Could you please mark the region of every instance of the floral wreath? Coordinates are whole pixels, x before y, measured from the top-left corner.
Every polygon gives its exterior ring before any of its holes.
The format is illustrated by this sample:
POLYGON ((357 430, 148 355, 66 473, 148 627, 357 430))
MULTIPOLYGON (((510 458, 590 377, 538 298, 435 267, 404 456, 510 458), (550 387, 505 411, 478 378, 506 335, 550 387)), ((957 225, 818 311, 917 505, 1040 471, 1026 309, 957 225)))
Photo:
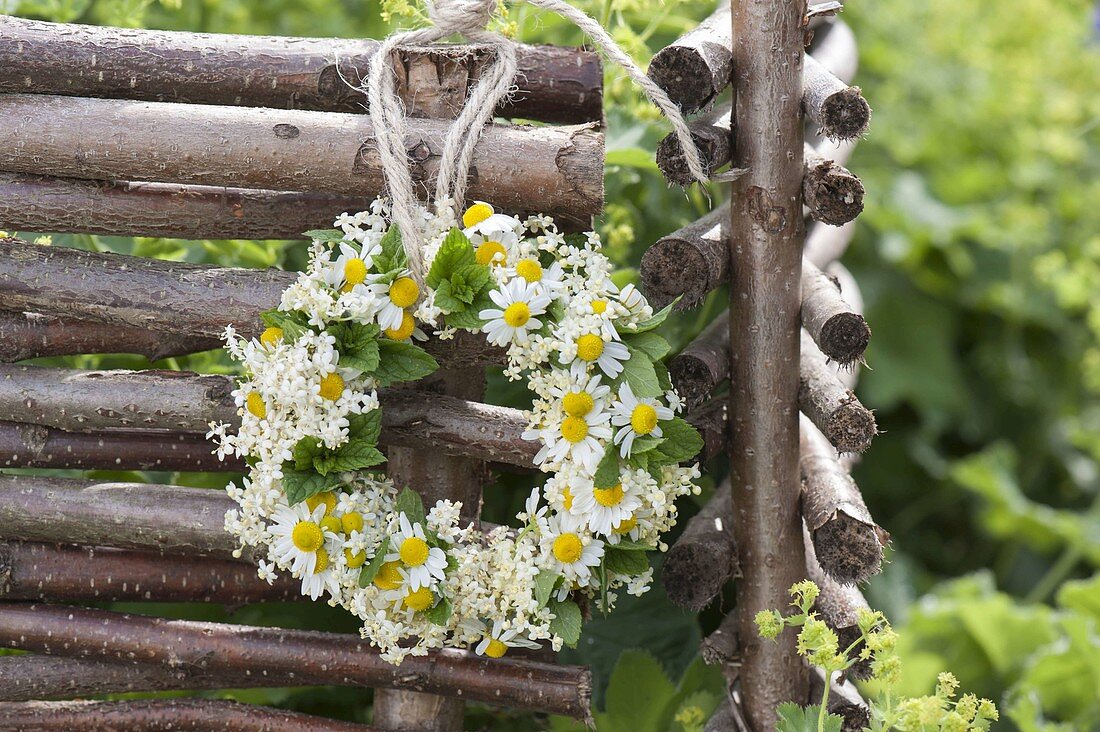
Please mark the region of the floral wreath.
POLYGON ((665 320, 672 306, 655 313, 634 286, 616 287, 596 233, 563 236, 548 217, 514 218, 479 202, 465 211, 459 229, 446 207, 428 226, 426 293, 412 279, 398 228, 389 223, 387 205, 378 199, 367 212, 339 217, 334 230, 314 231, 310 265, 283 294, 280 306, 261 315, 267 327, 258 339, 244 340, 227 328, 227 347, 247 372, 234 394, 242 420, 235 434, 228 424, 211 425, 221 456, 242 455, 250 466, 242 485, 227 488, 240 507, 227 512, 225 527, 246 547, 258 549, 260 577, 272 583, 281 570, 302 581, 302 594, 344 607, 363 620, 362 633, 392 663, 442 647, 475 647, 476 653, 499 658, 511 647, 575 645, 580 636, 583 603, 610 612, 619 588, 640 596, 653 579, 647 551, 667 549, 659 537, 676 523, 676 498, 694 491, 699 468, 679 466, 699 453, 703 439, 679 414, 682 405, 661 363, 670 345, 653 330, 665 320), (377 447, 381 417, 377 389, 429 375, 438 365, 416 342, 427 338, 420 325, 446 340, 460 330, 483 332, 490 344, 507 347, 507 378, 525 378, 535 397, 523 438, 543 443, 534 461, 550 478, 531 493, 515 527, 498 526, 485 533, 459 521, 461 504, 443 499, 426 510, 414 488, 397 486, 369 469, 387 460, 377 447))

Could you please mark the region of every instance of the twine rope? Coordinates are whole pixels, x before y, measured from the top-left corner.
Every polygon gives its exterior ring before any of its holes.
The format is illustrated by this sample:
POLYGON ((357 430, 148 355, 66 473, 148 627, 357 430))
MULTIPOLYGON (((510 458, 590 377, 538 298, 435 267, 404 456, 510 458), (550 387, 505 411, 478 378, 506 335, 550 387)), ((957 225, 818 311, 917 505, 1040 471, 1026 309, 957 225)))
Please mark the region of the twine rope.
MULTIPOLYGON (((495 9, 497 0, 427 0, 427 11, 432 26, 393 34, 382 43, 368 72, 367 91, 369 112, 390 200, 392 220, 399 228, 413 278, 422 286, 425 274, 423 231, 423 211, 417 201, 405 143, 407 128, 404 108, 396 92, 396 76, 388 60, 399 46, 430 45, 456 33, 475 43, 490 47, 496 60, 482 72, 463 109, 446 134, 435 189, 436 207, 451 205, 459 209, 463 202, 468 174, 480 134, 499 103, 510 91, 517 67, 514 42, 486 28, 495 9)), ((691 176, 702 184, 708 180, 702 158, 679 107, 632 60, 597 21, 563 0, 527 0, 530 4, 555 13, 569 21, 590 37, 609 59, 621 67, 667 118, 680 144, 691 176)))

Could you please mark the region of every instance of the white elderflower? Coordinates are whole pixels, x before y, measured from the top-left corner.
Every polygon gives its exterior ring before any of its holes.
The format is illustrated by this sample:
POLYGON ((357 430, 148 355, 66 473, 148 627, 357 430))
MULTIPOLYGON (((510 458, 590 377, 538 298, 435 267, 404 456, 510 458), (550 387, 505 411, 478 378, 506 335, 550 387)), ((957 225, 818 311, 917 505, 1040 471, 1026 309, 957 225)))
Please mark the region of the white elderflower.
POLYGON ((543 562, 554 571, 560 573, 569 581, 574 581, 583 586, 590 581, 592 568, 599 565, 604 553, 604 543, 583 532, 579 532, 563 527, 558 517, 554 516, 540 524, 540 546, 543 562))
POLYGON ((641 505, 641 501, 638 488, 629 482, 620 482, 608 488, 596 488, 592 481, 587 484, 577 488, 572 501, 571 513, 584 517, 590 530, 601 535, 608 536, 612 534, 614 529, 632 518, 634 513, 641 505))
POLYGON ((294 576, 301 577, 314 574, 318 561, 318 552, 324 548, 326 539, 326 531, 321 525, 326 512, 326 506, 320 503, 311 511, 307 504, 303 502, 292 507, 285 504, 277 509, 274 515, 274 523, 269 529, 275 541, 272 547, 275 560, 282 566, 289 568, 294 576))
POLYGON ((403 512, 399 516, 399 527, 390 540, 392 551, 384 557, 386 562, 400 561, 399 570, 413 591, 434 585, 436 581, 444 579, 447 562, 446 555, 441 548, 428 546, 424 530, 420 523, 412 524, 403 512))
POLYGON ((542 328, 542 322, 534 316, 543 314, 550 302, 550 297, 540 291, 537 285, 529 283, 517 277, 500 289, 491 291, 490 298, 499 307, 479 311, 479 317, 487 321, 483 328, 489 342, 495 345, 504 346, 514 343, 523 343, 527 341, 529 332, 542 328))
POLYGON ((509 648, 518 647, 536 649, 540 647, 539 643, 530 640, 521 636, 521 628, 504 629, 504 624, 499 620, 495 620, 491 630, 478 644, 475 648, 475 653, 493 658, 499 658, 504 656, 509 648))
POLYGON ((662 420, 668 420, 674 417, 673 411, 652 398, 639 398, 635 396, 629 384, 624 382, 619 389, 619 401, 612 406, 612 424, 620 428, 615 435, 615 443, 620 445, 620 453, 623 458, 630 456, 635 438, 648 436, 661 437, 662 431, 658 423, 662 420))

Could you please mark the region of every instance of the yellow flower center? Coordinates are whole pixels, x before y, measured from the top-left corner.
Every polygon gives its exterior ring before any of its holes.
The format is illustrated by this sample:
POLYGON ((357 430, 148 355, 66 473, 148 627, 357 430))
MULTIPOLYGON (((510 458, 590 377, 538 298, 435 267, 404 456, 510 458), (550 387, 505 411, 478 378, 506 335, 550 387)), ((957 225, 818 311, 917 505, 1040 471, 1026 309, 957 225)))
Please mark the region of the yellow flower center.
POLYGON ((556 559, 564 564, 571 564, 579 560, 583 551, 583 546, 579 537, 573 533, 563 533, 556 538, 552 545, 552 552, 556 559))
POLYGON ((586 438, 588 434, 588 425, 584 418, 580 417, 568 416, 562 421, 561 432, 562 437, 571 443, 577 444, 586 438))
POLYGON ((412 315, 407 311, 403 313, 401 326, 396 329, 385 329, 384 333, 387 338, 398 341, 405 340, 411 337, 415 328, 416 323, 412 315))
POLYGON ((513 328, 518 328, 524 326, 530 320, 531 314, 529 306, 525 303, 521 302, 517 302, 508 306, 503 314, 503 318, 506 324, 513 328))
POLYGON ((631 425, 634 431, 640 435, 648 435, 656 428, 658 419, 656 411, 652 406, 645 404, 638 404, 631 413, 631 425))
POLYGON ((605 507, 611 507, 616 506, 623 500, 624 491, 620 482, 612 487, 603 489, 597 488, 592 491, 596 502, 605 507))
POLYGON ((259 341, 265 346, 270 347, 274 347, 277 343, 283 339, 284 334, 283 329, 276 327, 268 327, 261 333, 259 341))
POLYGON ((594 407, 594 399, 588 392, 581 391, 567 393, 563 399, 563 408, 566 414, 572 417, 585 417, 594 407))
POLYGON ((349 292, 353 289, 355 285, 361 284, 365 281, 367 270, 366 264, 362 259, 356 258, 352 258, 347 260, 344 266, 344 275, 345 283, 340 290, 343 292, 349 292))
POLYGON ((539 262, 531 259, 526 259, 519 262, 516 266, 516 273, 525 280, 530 283, 538 282, 542 280, 543 270, 539 262))
POLYGON ((591 306, 593 313, 598 314, 602 314, 606 311, 607 307, 607 302, 603 300, 594 300, 591 302, 591 306))
POLYGON ((612 531, 616 534, 623 535, 628 533, 634 529, 637 525, 637 517, 632 516, 621 521, 618 526, 614 527, 612 531))
POLYGON ((364 524, 362 515, 357 512, 348 512, 343 515, 340 520, 343 533, 350 534, 355 531, 362 531, 364 524))
POLYGON ((330 558, 327 551, 323 548, 319 548, 316 553, 316 559, 314 573, 319 574, 325 571, 328 567, 330 563, 330 558))
POLYGON ((247 410, 259 419, 264 419, 266 416, 266 406, 264 400, 258 392, 250 392, 246 398, 246 404, 247 410))
POLYGON ((348 568, 352 569, 356 569, 362 566, 366 561, 366 551, 361 551, 353 554, 350 549, 346 548, 344 550, 344 554, 348 568))
POLYGON ((313 495, 305 500, 311 514, 315 510, 317 506, 325 504, 325 514, 331 513, 336 504, 337 498, 334 492, 330 491, 327 491, 313 495))
POLYGON ((336 401, 342 395, 345 385, 343 378, 334 371, 322 378, 320 382, 320 395, 325 399, 332 401, 336 401))
POLYGON ((494 209, 488 204, 482 202, 478 202, 468 208, 464 213, 462 219, 464 228, 469 228, 478 224, 486 220, 494 214, 494 209))
POLYGON ((424 540, 417 537, 411 537, 404 540, 401 545, 399 553, 402 562, 411 567, 419 566, 425 563, 429 556, 430 548, 424 540))
POLYGON ((388 292, 391 302, 398 307, 403 308, 409 307, 415 303, 419 296, 419 288, 415 281, 408 277, 402 277, 397 279, 391 284, 388 292))
POLYGON ((604 348, 604 343, 600 335, 588 334, 579 337, 576 342, 578 357, 585 361, 591 362, 596 360, 602 355, 604 348))
POLYGON ((486 656, 493 658, 499 658, 504 656, 508 649, 507 645, 498 639, 491 639, 488 644, 484 652, 486 656))
POLYGON ((483 265, 501 265, 506 257, 506 251, 504 247, 500 242, 492 241, 485 241, 477 247, 475 254, 475 258, 478 264, 483 265))
POLYGON ((417 612, 426 610, 433 604, 434 596, 431 590, 426 587, 421 587, 420 589, 407 593, 402 603, 407 607, 417 612))
POLYGON ((326 515, 320 522, 321 528, 332 533, 338 534, 342 532, 342 524, 340 520, 331 515, 326 515))
POLYGON ((296 548, 304 552, 313 552, 322 547, 324 540, 323 532, 321 528, 318 524, 311 521, 300 521, 292 530, 291 536, 292 542, 296 548))
POLYGON ((573 503, 574 498, 571 492, 567 486, 563 491, 563 505, 566 510, 571 510, 573 503))
POLYGON ((381 590, 392 590, 400 587, 402 581, 402 577, 399 571, 399 563, 395 561, 385 563, 381 566, 372 583, 381 590))

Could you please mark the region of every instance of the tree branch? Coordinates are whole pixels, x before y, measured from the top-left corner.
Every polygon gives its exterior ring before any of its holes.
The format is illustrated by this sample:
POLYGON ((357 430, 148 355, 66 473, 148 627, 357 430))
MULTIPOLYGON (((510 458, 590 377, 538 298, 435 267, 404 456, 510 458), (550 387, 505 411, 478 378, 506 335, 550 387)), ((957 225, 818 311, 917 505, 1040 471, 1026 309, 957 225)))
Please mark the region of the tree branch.
POLYGON ((817 124, 822 134, 831 139, 840 140, 854 139, 865 133, 870 122, 871 110, 858 87, 849 87, 811 56, 807 55, 803 75, 804 85, 802 95, 803 108, 807 118, 817 124))
MULTIPOLYGON (((172 183, 315 192, 374 197, 385 189, 373 131, 368 117, 341 113, 144 102, 26 94, 0 95, 0 170, 84 179, 161 181, 172 183)), ((583 223, 601 210, 603 201, 603 135, 588 125, 565 127, 487 126, 477 146, 468 193, 471 199, 491 200, 504 209, 519 213, 535 202, 548 214, 583 223)), ((432 190, 449 121, 409 119, 407 144, 414 180, 432 190)))
MULTIPOLYGON (((858 622, 861 611, 870 611, 870 607, 862 592, 856 584, 842 584, 833 579, 822 567, 817 558, 816 549, 808 528, 804 525, 803 537, 807 560, 807 577, 818 586, 821 591, 814 607, 826 624, 835 631, 841 648, 851 647, 862 634, 858 626, 858 622)), ((847 675, 860 680, 869 680, 871 673, 871 659, 860 659, 848 670, 847 675)), ((861 642, 853 651, 858 654, 864 647, 861 642)))
POLYGON ((821 270, 811 262, 803 260, 801 321, 804 327, 825 356, 845 366, 861 359, 870 339, 871 331, 863 316, 849 305, 841 295, 839 283, 821 270))
POLYGON ((702 610, 720 592, 723 585, 738 572, 738 560, 736 544, 733 534, 733 520, 730 485, 727 480, 717 490, 701 511, 688 522, 683 532, 668 552, 663 566, 662 577, 668 597, 679 606, 695 612, 702 610))
MULTIPOLYGON (((364 83, 380 41, 325 38, 292 38, 127 29, 46 22, 0 16, 0 91, 242 106, 362 113, 368 108, 366 94, 350 85, 364 83)), ((522 45, 517 46, 517 91, 498 106, 497 115, 564 123, 599 121, 602 117, 602 71, 598 55, 580 49, 522 45)), ((449 109, 462 101, 492 55, 476 45, 402 49, 392 61, 398 78, 399 94, 412 116, 438 116, 441 96, 449 109)))
POLYGON ((350 635, 174 620, 63 606, 0 603, 0 645, 36 652, 85 658, 107 658, 165 665, 171 668, 218 672, 293 673, 310 685, 329 684, 394 688, 456 696, 493 705, 523 708, 586 719, 589 714, 591 679, 587 667, 564 666, 517 660, 480 658, 469 652, 442 649, 425 657, 408 656, 399 668, 383 661, 367 642, 350 635))

